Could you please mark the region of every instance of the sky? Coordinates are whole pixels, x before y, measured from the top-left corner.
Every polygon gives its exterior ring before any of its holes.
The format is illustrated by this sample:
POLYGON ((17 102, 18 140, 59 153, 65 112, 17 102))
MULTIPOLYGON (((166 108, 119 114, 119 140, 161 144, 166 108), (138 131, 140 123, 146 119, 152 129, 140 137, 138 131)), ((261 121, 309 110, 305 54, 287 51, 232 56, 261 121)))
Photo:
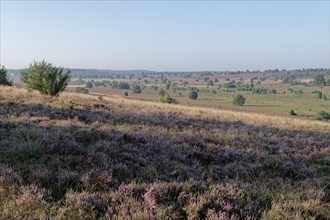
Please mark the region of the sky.
POLYGON ((137 69, 163 71, 242 70, 288 69, 305 68, 329 68, 329 40, 329 12, 330 8, 329 1, 140 1, 1 1, 0 63, 7 68, 25 68, 34 61, 46 60, 56 65, 71 68, 85 68, 127 70, 137 69))

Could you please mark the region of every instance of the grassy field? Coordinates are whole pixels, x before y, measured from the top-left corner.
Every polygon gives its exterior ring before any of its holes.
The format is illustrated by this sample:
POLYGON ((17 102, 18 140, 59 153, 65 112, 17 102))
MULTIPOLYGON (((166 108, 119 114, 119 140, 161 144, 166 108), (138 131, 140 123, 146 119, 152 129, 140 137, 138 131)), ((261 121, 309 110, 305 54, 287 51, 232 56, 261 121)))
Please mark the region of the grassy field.
MULTIPOLYGON (((86 82, 91 80, 100 81, 104 80, 115 81, 127 82, 131 84, 136 83, 146 87, 141 93, 137 94, 133 93, 129 90, 114 89, 108 86, 95 87, 89 90, 90 94, 107 95, 118 95, 124 97, 125 92, 128 92, 130 98, 135 99, 159 102, 159 97, 158 93, 161 87, 172 97, 176 99, 180 105, 203 107, 208 107, 208 108, 260 113, 264 114, 286 116, 292 108, 297 113, 297 117, 315 119, 316 114, 321 111, 330 112, 330 86, 315 86, 311 85, 307 86, 282 84, 281 80, 276 82, 272 80, 269 73, 266 80, 255 86, 257 88, 275 89, 277 94, 257 94, 250 91, 239 91, 236 89, 219 88, 219 86, 229 81, 224 80, 229 76, 225 76, 213 77, 219 81, 213 86, 207 86, 202 77, 195 76, 190 79, 180 78, 168 78, 173 83, 179 84, 174 88, 165 89, 165 85, 155 79, 146 78, 134 79, 85 79, 86 82), (232 101, 234 96, 238 94, 243 94, 247 101, 243 107, 233 105, 232 101), (187 86, 200 89, 198 100, 191 100, 188 96, 190 90, 187 86), (320 99, 312 92, 317 90, 321 91, 327 99, 320 99), (152 85, 158 86, 158 90, 150 89, 152 85), (185 81, 190 83, 186 86, 180 85, 185 81), (303 90, 303 94, 294 93, 295 91, 303 90), (149 80, 147 84, 143 83, 145 80, 149 80), (292 89, 290 93, 289 89, 292 89)), ((247 84, 251 78, 266 75, 263 73, 241 74, 231 76, 230 80, 234 80, 238 81, 242 78, 244 84, 247 84)), ((84 85, 70 84, 66 91, 74 92, 77 86, 85 87, 84 85)), ((309 82, 313 79, 311 77, 298 79, 302 82, 309 82)))
MULTIPOLYGON (((190 103, 179 105, 158 103, 154 98, 154 91, 148 95, 146 90, 139 94, 122 97, 123 90, 110 90, 112 95, 85 95, 65 92, 57 98, 43 96, 36 92, 14 87, 0 87, 0 219, 330 219, 330 156, 329 123, 300 117, 280 116, 280 109, 275 115, 263 114, 249 106, 249 100, 244 107, 231 106, 230 99, 223 98, 227 103, 228 107, 206 106, 190 103), (134 97, 144 99, 152 101, 139 100, 134 97)), ((208 103, 201 94, 199 99, 195 101, 208 103)), ((261 94, 259 101, 268 100, 261 94)), ((105 93, 94 88, 90 91, 105 93)), ((281 100, 281 94, 277 98, 281 100)))

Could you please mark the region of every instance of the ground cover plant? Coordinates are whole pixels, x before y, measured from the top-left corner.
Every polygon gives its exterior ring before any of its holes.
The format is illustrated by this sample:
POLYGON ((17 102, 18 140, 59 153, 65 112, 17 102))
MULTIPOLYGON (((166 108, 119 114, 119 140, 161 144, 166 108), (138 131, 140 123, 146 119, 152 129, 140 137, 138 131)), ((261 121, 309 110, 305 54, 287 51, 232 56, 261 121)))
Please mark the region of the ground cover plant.
POLYGON ((266 115, 174 105, 136 100, 115 96, 106 96, 65 93, 54 99, 29 90, 12 87, 0 86, 0 219, 203 219, 329 219, 330 191, 330 156, 329 123, 325 121, 310 120, 294 117, 275 117, 266 115))

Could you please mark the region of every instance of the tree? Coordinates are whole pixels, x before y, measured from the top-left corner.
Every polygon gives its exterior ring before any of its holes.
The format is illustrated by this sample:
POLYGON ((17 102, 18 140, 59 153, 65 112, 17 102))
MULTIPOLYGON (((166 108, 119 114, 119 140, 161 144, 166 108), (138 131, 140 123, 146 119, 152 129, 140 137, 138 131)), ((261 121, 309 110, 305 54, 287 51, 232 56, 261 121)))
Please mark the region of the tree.
POLYGON ((93 88, 93 83, 90 81, 89 80, 86 84, 86 88, 93 88))
POLYGON ((7 70, 3 65, 0 69, 0 85, 5 85, 10 86, 12 85, 12 81, 8 80, 7 75, 7 70))
POLYGON ((295 113, 293 109, 292 108, 289 112, 289 115, 296 116, 298 114, 295 113))
POLYGON ((192 90, 189 94, 189 98, 193 100, 196 100, 198 98, 198 94, 197 91, 192 90))
POLYGON ((30 64, 29 68, 21 70, 21 79, 27 86, 29 88, 37 90, 43 94, 52 96, 56 96, 60 94, 66 87, 70 79, 71 75, 71 71, 69 69, 65 74, 62 67, 57 67, 52 64, 47 62, 44 59, 43 61, 30 64))
POLYGON ((130 89, 130 85, 128 83, 124 82, 119 82, 117 88, 120 89, 130 89))
POLYGON ((177 103, 177 102, 174 98, 170 97, 167 93, 163 95, 160 95, 159 98, 160 102, 165 103, 177 103))
POLYGON ((326 85, 326 83, 325 78, 323 74, 318 74, 314 76, 313 84, 316 85, 322 85, 320 86, 326 85))
POLYGON ((128 96, 128 92, 127 91, 123 94, 126 96, 128 96))
POLYGON ((233 100, 233 103, 234 105, 243 106, 246 100, 246 99, 243 95, 239 94, 235 96, 233 100))
POLYGON ((132 92, 135 93, 141 93, 142 91, 141 87, 140 86, 135 84, 135 85, 132 86, 132 92))

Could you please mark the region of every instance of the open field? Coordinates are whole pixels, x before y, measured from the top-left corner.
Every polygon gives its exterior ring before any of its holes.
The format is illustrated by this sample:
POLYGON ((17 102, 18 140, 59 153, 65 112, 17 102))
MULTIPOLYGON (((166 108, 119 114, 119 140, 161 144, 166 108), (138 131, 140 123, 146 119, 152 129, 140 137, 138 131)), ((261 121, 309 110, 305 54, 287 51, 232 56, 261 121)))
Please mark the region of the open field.
POLYGON ((319 86, 311 84, 314 75, 300 76, 295 77, 295 82, 306 83, 306 85, 291 85, 287 83, 283 83, 281 79, 275 80, 275 78, 293 77, 289 72, 277 73, 271 73, 259 72, 257 73, 244 73, 227 75, 225 74, 214 74, 207 75, 202 73, 198 73, 187 76, 183 74, 170 75, 165 80, 161 76, 147 75, 131 77, 119 76, 116 78, 85 78, 83 83, 77 84, 78 78, 74 78, 66 91, 74 92, 76 87, 84 87, 86 82, 90 81, 94 82, 94 87, 89 89, 90 94, 107 95, 118 95, 123 97, 126 91, 129 98, 133 99, 159 102, 159 97, 158 92, 162 89, 172 97, 176 99, 180 105, 206 107, 214 109, 231 110, 243 112, 252 112, 270 115, 288 116, 291 109, 298 114, 295 117, 314 120, 318 112, 323 111, 330 112, 330 86, 319 86), (96 85, 101 82, 124 82, 131 85, 138 84, 143 88, 141 93, 134 93, 128 89, 123 89, 113 88, 110 84, 96 85), (244 86, 250 84, 252 79, 254 83, 253 89, 264 89, 268 91, 264 94, 258 94, 252 91, 242 91, 239 87, 233 88, 225 88, 226 83, 234 81, 244 86), (232 104, 233 97, 238 94, 242 94, 246 99, 244 106, 236 106, 232 104), (193 100, 189 99, 189 91, 198 89, 199 96, 197 100, 193 100), (314 91, 319 91, 323 93, 323 98, 318 98, 314 91), (208 80, 213 80, 213 86, 207 85, 208 80), (272 90, 276 90, 276 94, 269 93, 272 90), (166 87, 169 81, 171 86, 166 87))
MULTIPOLYGON (((57 98, 50 98, 22 88, 0 86, 0 219, 148 219, 329 219, 330 197, 330 124, 324 121, 310 120, 303 117, 296 117, 262 114, 251 111, 242 112, 216 108, 167 104, 157 102, 138 100, 131 94, 125 98, 120 95, 109 95, 105 96, 64 93, 57 98)), ((248 101, 244 107, 228 107, 236 110, 249 108, 248 101)))

